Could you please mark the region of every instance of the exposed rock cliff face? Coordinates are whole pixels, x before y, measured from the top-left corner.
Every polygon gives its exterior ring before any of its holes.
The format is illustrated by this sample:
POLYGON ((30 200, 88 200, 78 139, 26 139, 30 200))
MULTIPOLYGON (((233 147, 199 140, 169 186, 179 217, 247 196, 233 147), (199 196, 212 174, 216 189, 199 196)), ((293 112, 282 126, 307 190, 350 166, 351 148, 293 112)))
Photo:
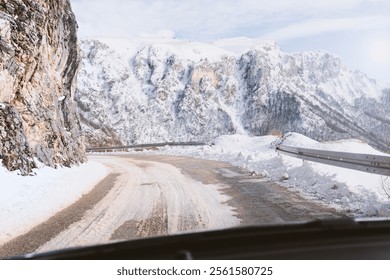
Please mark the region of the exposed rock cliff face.
POLYGON ((221 134, 244 133, 255 135, 274 133, 298 132, 317 140, 333 140, 350 137, 361 139, 382 150, 390 151, 389 91, 384 91, 372 80, 362 73, 349 71, 336 56, 323 52, 310 52, 293 54, 283 53, 275 43, 265 42, 242 51, 229 52, 225 47, 173 40, 163 40, 157 41, 100 39, 82 41, 83 54, 76 97, 90 146, 111 144, 193 140, 208 141, 221 134))
POLYGON ((0 156, 5 166, 11 170, 20 169, 23 174, 28 174, 34 165, 32 157, 36 157, 45 164, 50 166, 63 165, 67 166, 81 162, 85 160, 84 144, 80 132, 80 126, 73 99, 75 89, 76 75, 80 58, 76 35, 77 25, 68 0, 45 1, 41 0, 1 0, 0 5, 0 156))

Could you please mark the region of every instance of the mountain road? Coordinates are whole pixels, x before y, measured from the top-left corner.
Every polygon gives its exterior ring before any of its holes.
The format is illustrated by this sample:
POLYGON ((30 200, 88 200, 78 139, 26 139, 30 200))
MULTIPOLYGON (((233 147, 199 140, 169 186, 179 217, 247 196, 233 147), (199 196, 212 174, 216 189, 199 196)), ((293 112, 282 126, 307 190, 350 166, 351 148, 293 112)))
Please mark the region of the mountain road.
POLYGON ((133 239, 146 237, 225 228, 247 225, 273 224, 343 216, 343 214, 319 204, 309 201, 290 191, 276 182, 272 182, 259 176, 253 176, 247 171, 222 162, 162 155, 131 154, 127 155, 89 155, 90 160, 101 162, 110 169, 110 174, 96 186, 92 191, 70 206, 28 232, 0 246, 0 258, 30 253, 109 242, 113 240, 133 239))

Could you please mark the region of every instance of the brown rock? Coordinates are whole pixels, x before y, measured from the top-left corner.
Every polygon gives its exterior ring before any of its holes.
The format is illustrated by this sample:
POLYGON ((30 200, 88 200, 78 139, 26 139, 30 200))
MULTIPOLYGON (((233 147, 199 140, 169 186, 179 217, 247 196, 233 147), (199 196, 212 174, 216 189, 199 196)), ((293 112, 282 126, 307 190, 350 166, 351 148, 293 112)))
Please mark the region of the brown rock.
POLYGON ((33 157, 36 157, 45 164, 54 167, 58 165, 68 166, 85 161, 85 150, 83 137, 80 128, 79 119, 75 109, 74 96, 76 76, 80 59, 76 33, 77 25, 69 0, 48 1, 40 0, 8 0, 0 2, 0 135, 8 134, 0 139, 0 154, 6 167, 11 170, 20 169, 24 175, 31 172, 33 157))

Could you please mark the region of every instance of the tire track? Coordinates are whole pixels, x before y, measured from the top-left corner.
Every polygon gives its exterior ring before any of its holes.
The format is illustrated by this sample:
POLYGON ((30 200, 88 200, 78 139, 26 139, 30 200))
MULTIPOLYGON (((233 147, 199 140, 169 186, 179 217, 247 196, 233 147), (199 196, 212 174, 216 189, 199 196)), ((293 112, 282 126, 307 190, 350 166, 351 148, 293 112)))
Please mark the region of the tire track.
POLYGON ((177 168, 169 164, 151 161, 146 161, 115 157, 104 157, 93 157, 111 168, 114 172, 119 174, 111 191, 92 209, 85 213, 84 217, 37 249, 38 252, 56 249, 102 243, 115 239, 126 239, 173 234, 188 231, 196 231, 205 229, 222 228, 236 225, 240 223, 230 206, 223 204, 228 198, 219 191, 220 186, 214 185, 206 185, 185 175, 177 168), (208 225, 202 221, 209 221, 208 225))
POLYGON ((88 194, 72 205, 38 226, 28 233, 10 241, 0 248, 0 257, 10 256, 107 242, 111 240, 137 238, 234 227, 241 224, 252 225, 277 222, 310 220, 314 218, 342 216, 340 213, 304 199, 275 183, 252 177, 244 171, 233 167, 225 163, 178 157, 164 156, 132 155, 130 156, 92 156, 93 160, 99 161, 111 169, 111 173, 88 194))
POLYGON ((43 223, 35 227, 25 234, 11 240, 0 247, 0 258, 3 258, 30 253, 35 251, 49 240, 57 235, 74 223, 82 219, 83 215, 89 210, 93 208, 98 202, 104 198, 111 189, 119 174, 114 173, 109 175, 99 183, 96 186, 92 191, 85 195, 76 202, 63 210, 43 223))

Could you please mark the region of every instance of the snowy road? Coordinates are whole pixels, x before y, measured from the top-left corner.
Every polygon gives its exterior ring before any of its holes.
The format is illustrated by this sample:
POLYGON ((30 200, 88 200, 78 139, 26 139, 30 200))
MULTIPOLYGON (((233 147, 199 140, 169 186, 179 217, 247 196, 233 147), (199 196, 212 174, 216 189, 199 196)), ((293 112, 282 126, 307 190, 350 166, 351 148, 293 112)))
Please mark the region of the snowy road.
POLYGON ((285 188, 256 176, 250 176, 247 171, 236 168, 226 163, 179 157, 140 154, 125 156, 91 156, 90 159, 103 163, 110 168, 111 173, 88 194, 83 196, 80 200, 22 236, 10 241, 0 248, 0 256, 8 256, 37 251, 42 251, 105 242, 115 239, 131 239, 135 238, 230 227, 241 225, 298 221, 329 217, 341 215, 334 211, 305 200, 285 188))

